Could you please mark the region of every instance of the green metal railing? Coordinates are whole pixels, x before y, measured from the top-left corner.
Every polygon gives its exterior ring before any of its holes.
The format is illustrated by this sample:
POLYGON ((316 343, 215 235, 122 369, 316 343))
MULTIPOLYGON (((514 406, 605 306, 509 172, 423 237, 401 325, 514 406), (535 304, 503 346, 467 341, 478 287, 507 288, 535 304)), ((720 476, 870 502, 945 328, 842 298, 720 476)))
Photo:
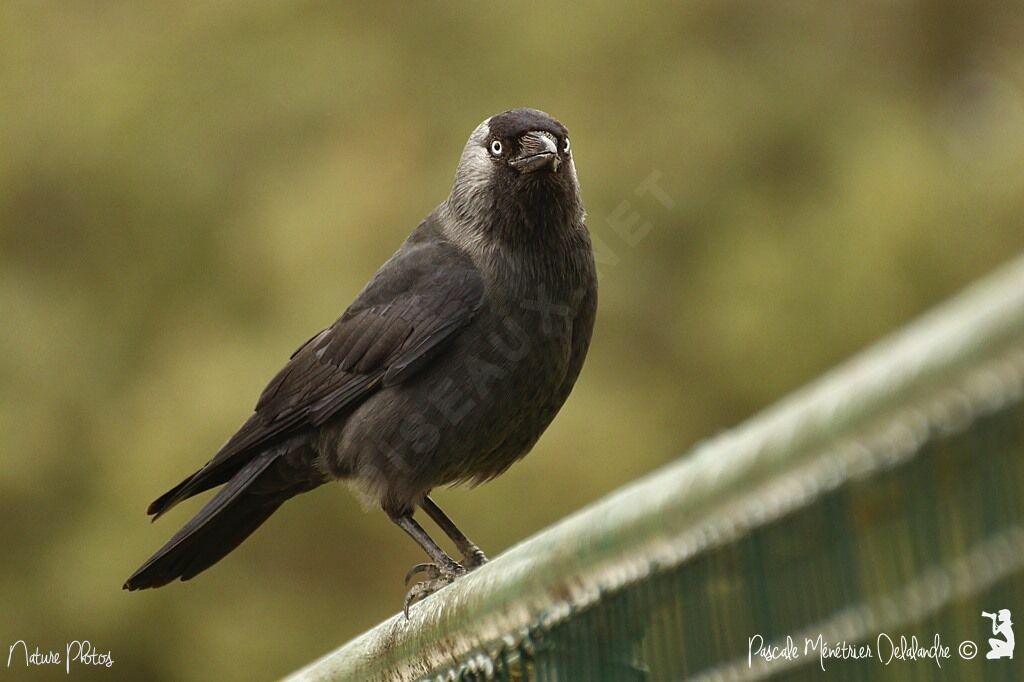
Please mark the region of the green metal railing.
POLYGON ((1015 660, 986 660, 992 625, 981 613, 1009 609, 1024 623, 1024 258, 1011 264, 893 336, 737 428, 702 445, 674 463, 622 489, 522 543, 413 608, 409 622, 397 615, 295 674, 291 680, 613 680, 880 679, 1024 679, 1024 648, 1015 660), (884 659, 900 649, 901 635, 929 648, 939 636, 938 659, 884 659), (815 641, 833 646, 845 641, 860 657, 820 657, 815 641), (789 636, 798 652, 767 661, 762 648, 774 644, 785 654, 789 636))

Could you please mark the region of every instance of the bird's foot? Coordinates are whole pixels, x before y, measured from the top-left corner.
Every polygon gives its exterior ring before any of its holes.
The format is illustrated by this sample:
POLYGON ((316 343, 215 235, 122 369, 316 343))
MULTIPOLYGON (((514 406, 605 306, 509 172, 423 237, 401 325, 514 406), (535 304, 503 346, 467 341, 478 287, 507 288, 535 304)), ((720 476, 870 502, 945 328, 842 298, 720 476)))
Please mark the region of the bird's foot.
MULTIPOLYGON (((422 574, 424 577, 424 581, 433 580, 442 577, 443 573, 436 563, 428 562, 414 565, 407 573, 404 579, 406 586, 410 584, 415 576, 422 574)), ((483 565, 489 561, 485 554, 478 548, 464 556, 463 561, 456 564, 456 566, 461 566, 464 570, 460 572, 457 568, 455 571, 458 575, 469 572, 483 565)))
POLYGON ((424 577, 424 581, 436 579, 441 576, 441 571, 435 563, 421 563, 413 566, 407 573, 404 579, 405 586, 409 586, 415 576, 422 574, 424 577))
POLYGON ((464 556, 461 564, 468 572, 483 565, 489 561, 486 555, 477 547, 473 546, 464 556))
POLYGON ((436 563, 431 562, 417 564, 408 571, 405 577, 405 583, 408 587, 416 576, 422 576, 422 580, 416 582, 407 592, 404 603, 404 612, 407 619, 410 606, 451 583, 458 577, 479 567, 488 562, 487 556, 478 547, 473 547, 464 555, 461 563, 454 562, 449 566, 443 568, 436 563))
POLYGON ((410 606, 455 581, 455 579, 466 573, 467 569, 457 562, 452 561, 450 565, 439 565, 435 563, 427 563, 417 564, 407 574, 405 580, 407 586, 415 576, 422 574, 425 578, 412 585, 405 597, 403 610, 406 618, 408 620, 410 606))

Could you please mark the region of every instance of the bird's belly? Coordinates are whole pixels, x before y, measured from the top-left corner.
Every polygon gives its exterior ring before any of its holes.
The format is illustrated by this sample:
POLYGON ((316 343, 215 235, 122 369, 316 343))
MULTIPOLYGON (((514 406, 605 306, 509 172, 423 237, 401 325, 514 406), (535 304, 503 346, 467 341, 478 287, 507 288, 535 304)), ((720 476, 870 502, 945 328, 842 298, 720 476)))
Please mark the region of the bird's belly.
POLYGON ((530 320, 507 315, 491 324, 474 325, 467 329, 447 352, 406 383, 384 389, 367 400, 329 438, 328 466, 337 475, 346 471, 373 500, 414 499, 434 487, 454 482, 485 480, 500 473, 530 449, 550 420, 552 398, 560 391, 568 368, 571 343, 571 321, 554 321, 543 329, 530 328, 530 320))

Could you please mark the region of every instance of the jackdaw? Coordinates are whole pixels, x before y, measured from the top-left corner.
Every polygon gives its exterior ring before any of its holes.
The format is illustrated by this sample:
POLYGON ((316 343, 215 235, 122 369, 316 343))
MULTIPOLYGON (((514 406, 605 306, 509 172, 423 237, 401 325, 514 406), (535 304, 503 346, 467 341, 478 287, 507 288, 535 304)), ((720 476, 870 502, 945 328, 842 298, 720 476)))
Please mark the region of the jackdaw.
POLYGON ((596 315, 597 279, 568 133, 561 123, 538 109, 513 109, 488 118, 473 131, 461 155, 450 195, 416 228, 397 252, 382 266, 340 318, 299 347, 259 397, 254 412, 208 463, 148 506, 154 520, 186 498, 223 485, 211 501, 123 584, 127 590, 150 588, 192 578, 231 552, 286 500, 335 479, 350 483, 368 503, 379 507, 424 549, 431 562, 414 566, 405 579, 421 576, 406 596, 405 607, 488 560, 429 497, 433 487, 459 483, 477 484, 499 475, 531 449, 569 395, 586 356, 596 315), (453 542, 463 557, 459 563, 446 554, 413 517, 420 507, 453 542))

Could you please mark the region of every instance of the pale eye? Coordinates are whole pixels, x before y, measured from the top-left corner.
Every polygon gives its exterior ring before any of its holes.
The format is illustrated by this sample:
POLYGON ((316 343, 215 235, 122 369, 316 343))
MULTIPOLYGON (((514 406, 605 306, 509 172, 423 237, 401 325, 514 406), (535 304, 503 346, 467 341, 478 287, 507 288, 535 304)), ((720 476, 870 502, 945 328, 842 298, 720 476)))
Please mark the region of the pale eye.
POLYGON ((490 145, 490 149, 491 153, 495 156, 500 156, 503 151, 503 147, 502 143, 498 140, 493 140, 490 145))
POLYGON ((571 147, 569 138, 566 138, 564 142, 563 149, 563 153, 569 153, 571 147))

